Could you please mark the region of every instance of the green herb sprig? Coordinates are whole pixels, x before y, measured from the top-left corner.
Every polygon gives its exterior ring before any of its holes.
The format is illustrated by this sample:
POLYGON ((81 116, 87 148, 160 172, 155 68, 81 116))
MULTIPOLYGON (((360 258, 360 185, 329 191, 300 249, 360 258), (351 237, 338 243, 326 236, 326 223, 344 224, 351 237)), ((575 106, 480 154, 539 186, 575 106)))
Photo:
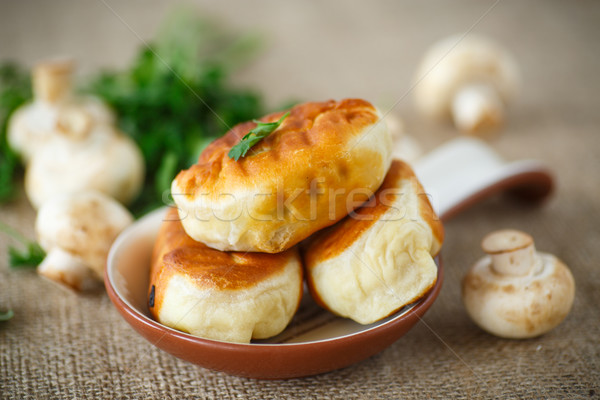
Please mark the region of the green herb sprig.
POLYGON ((12 268, 27 267, 37 267, 43 260, 46 255, 43 249, 35 242, 29 242, 23 245, 26 247, 21 251, 14 247, 9 247, 9 264, 12 268))
POLYGON ((258 35, 234 35, 223 26, 211 20, 202 19, 195 9, 182 8, 174 10, 166 19, 157 36, 148 47, 141 49, 134 64, 126 70, 105 72, 93 80, 87 89, 112 106, 116 112, 120 129, 134 139, 139 146, 145 159, 146 175, 142 193, 130 208, 137 217, 164 204, 164 195, 169 192, 171 183, 177 173, 195 163, 203 149, 213 140, 221 136, 233 126, 264 113, 261 97, 256 91, 231 87, 230 75, 255 56, 262 43, 258 35))
POLYGON ((290 112, 286 112, 278 121, 266 123, 256 120, 252 121, 258 124, 254 129, 250 130, 237 144, 230 149, 228 156, 236 161, 241 157, 244 157, 251 147, 252 147, 279 127, 285 118, 289 116, 290 112))
POLYGON ((29 80, 29 75, 25 69, 13 63, 8 62, 0 66, 0 203, 6 202, 15 198, 18 192, 15 184, 22 170, 18 156, 9 146, 6 138, 8 121, 13 111, 27 101, 31 96, 31 86, 29 80))
POLYGON ((0 231, 1 231, 12 237, 20 242, 24 248, 22 251, 12 246, 8 248, 9 258, 9 264, 11 268, 28 267, 36 267, 41 263, 46 255, 43 249, 39 245, 38 243, 29 240, 16 230, 4 223, 0 222, 0 231))
MULTIPOLYGON (((142 192, 129 208, 137 217, 164 204, 165 194, 169 192, 171 182, 177 173, 195 163, 203 149, 212 141, 221 136, 235 125, 265 113, 260 92, 231 86, 230 76, 256 56, 262 45, 262 39, 255 34, 237 35, 216 22, 202 18, 196 10, 185 8, 177 9, 169 16, 150 45, 141 49, 131 67, 118 71, 106 71, 94 75, 85 84, 84 91, 98 96, 114 109, 118 117, 119 128, 139 145, 145 161, 146 174, 142 192)), ((6 123, 12 111, 32 97, 29 73, 23 68, 10 63, 0 66, 0 203, 13 199, 18 192, 15 185, 23 170, 18 157, 9 147, 6 141, 6 123)), ((36 254, 37 250, 26 246, 26 252, 14 252, 15 261, 28 258, 20 255, 36 254)))
POLYGON ((14 316, 14 312, 10 309, 5 311, 0 311, 0 322, 8 321, 9 320, 14 316))

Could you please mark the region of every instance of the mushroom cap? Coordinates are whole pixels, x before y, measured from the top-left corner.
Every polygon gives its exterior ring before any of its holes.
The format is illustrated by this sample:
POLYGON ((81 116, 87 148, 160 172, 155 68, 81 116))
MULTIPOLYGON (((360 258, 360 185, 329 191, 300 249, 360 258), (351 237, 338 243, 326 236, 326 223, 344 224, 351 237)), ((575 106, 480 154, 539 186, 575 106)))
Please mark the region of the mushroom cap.
POLYGON ((55 248, 59 248, 79 259, 95 272, 97 278, 102 279, 108 252, 114 240, 120 232, 133 222, 133 218, 127 209, 113 199, 104 194, 94 191, 83 191, 78 193, 58 196, 47 202, 41 207, 38 213, 35 226, 38 239, 42 248, 49 253, 55 248))
POLYGON ((415 93, 417 107, 425 114, 434 117, 447 117, 450 113, 451 105, 454 97, 460 88, 470 84, 479 84, 492 85, 505 103, 516 93, 519 82, 519 73, 517 65, 511 54, 498 44, 486 38, 471 34, 466 36, 454 35, 435 43, 426 54, 417 71, 415 93))
POLYGON ((39 149, 28 165, 25 176, 25 186, 26 192, 33 206, 37 209, 45 202, 60 194, 75 193, 84 190, 96 190, 106 194, 125 204, 135 199, 141 189, 144 176, 144 164, 142 155, 136 144, 129 138, 117 132, 109 125, 100 124, 92 127, 90 133, 84 137, 69 134, 55 137, 39 149))
POLYGON ((86 114, 90 124, 115 124, 114 113, 100 100, 92 96, 72 96, 71 79, 75 69, 75 64, 73 60, 66 58, 56 58, 38 63, 32 70, 32 80, 34 95, 34 101, 19 108, 11 117, 8 124, 7 139, 11 148, 19 154, 25 163, 29 161, 37 151, 53 138, 61 135, 61 120, 69 120, 73 110, 86 114))
POLYGON ((74 98, 65 103, 54 105, 38 101, 27 104, 16 110, 9 120, 7 132, 7 140, 12 149, 20 155, 23 161, 27 163, 39 149, 44 147, 50 140, 63 134, 61 130, 61 122, 70 118, 69 114, 72 114, 74 110, 87 114, 91 124, 114 124, 115 120, 113 112, 100 100, 91 96, 74 98))
POLYGON ((538 336, 556 327, 569 314, 574 298, 575 284, 569 269, 553 255, 538 252, 537 257, 542 261, 525 276, 503 275, 496 273, 492 267, 492 256, 486 256, 476 263, 463 279, 462 286, 463 301, 468 313, 475 323, 485 330, 495 335, 506 338, 528 338, 538 336))
POLYGON ((481 244, 484 251, 488 254, 498 254, 518 250, 534 244, 533 238, 529 234, 513 229, 505 229, 501 230, 495 231, 485 236, 481 244))

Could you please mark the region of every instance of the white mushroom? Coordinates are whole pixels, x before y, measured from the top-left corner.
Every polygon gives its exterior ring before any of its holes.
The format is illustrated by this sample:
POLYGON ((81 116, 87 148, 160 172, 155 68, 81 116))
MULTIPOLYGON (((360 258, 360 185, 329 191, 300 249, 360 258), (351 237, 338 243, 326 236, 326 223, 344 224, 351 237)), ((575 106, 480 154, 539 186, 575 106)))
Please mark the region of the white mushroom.
POLYGON ((73 109, 62 114, 58 125, 62 133, 39 149, 26 168, 25 179, 25 190, 34 208, 39 208, 42 204, 57 195, 78 192, 84 190, 98 190, 126 204, 135 199, 142 187, 144 175, 144 164, 141 152, 131 139, 118 132, 111 126, 104 124, 94 124, 87 113, 79 109, 73 109))
POLYGON ((493 130, 503 123, 505 105, 516 93, 519 82, 519 73, 516 62, 510 53, 499 45, 488 39, 470 34, 466 36, 457 35, 446 38, 433 45, 424 58, 417 72, 415 92, 417 107, 426 115, 437 118, 452 117, 457 128, 465 133, 477 133, 493 130))
POLYGON ((36 231, 40 245, 47 252, 47 256, 38 267, 38 273, 52 280, 77 290, 89 290, 99 285, 102 281, 106 261, 109 250, 116 236, 133 221, 131 214, 120 204, 111 198, 99 192, 89 191, 57 197, 46 203, 39 211, 36 221, 36 231))
POLYGON ((391 114, 387 114, 384 118, 393 141, 392 154, 394 158, 403 160, 409 163, 416 161, 422 154, 422 149, 418 142, 411 136, 405 132, 403 121, 399 118, 391 114))
POLYGON ((10 146, 19 154, 25 163, 49 140, 60 133, 60 120, 64 113, 70 114, 73 109, 84 111, 93 123, 114 124, 114 115, 102 102, 92 96, 73 96, 71 82, 75 64, 69 59, 58 59, 39 63, 33 70, 32 77, 34 100, 15 111, 9 122, 7 137, 10 146))
POLYGON ((462 288, 463 301, 470 318, 483 329, 497 336, 508 338, 530 338, 546 333, 562 322, 569 312, 573 303, 575 288, 574 280, 568 268, 553 255, 536 251, 532 237, 517 230, 502 230, 486 235, 481 246, 488 255, 477 262, 463 279, 462 288))

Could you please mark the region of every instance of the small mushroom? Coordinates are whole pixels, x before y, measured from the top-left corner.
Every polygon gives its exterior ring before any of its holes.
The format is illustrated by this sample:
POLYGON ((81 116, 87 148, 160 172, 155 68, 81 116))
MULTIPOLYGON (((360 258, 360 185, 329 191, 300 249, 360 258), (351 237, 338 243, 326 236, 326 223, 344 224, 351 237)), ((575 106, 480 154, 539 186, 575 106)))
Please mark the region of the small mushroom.
POLYGON ((38 150, 44 146, 46 142, 61 133, 61 126, 65 119, 72 120, 73 110, 83 112, 90 123, 97 123, 114 124, 114 114, 99 100, 90 96, 74 96, 71 83, 75 65, 73 61, 68 59, 56 59, 42 62, 33 68, 32 77, 34 100, 15 111, 9 122, 7 138, 10 145, 21 157, 24 163, 28 162, 38 150))
POLYGON ((58 195, 78 192, 84 190, 96 190, 106 194, 127 205, 136 198, 142 187, 144 176, 144 163, 142 154, 136 144, 128 137, 115 130, 112 126, 105 124, 91 125, 85 111, 73 110, 62 115, 60 127, 62 134, 51 140, 38 150, 27 166, 25 174, 25 191, 34 208, 39 208, 47 201, 58 195))
POLYGON ((561 261, 551 254, 536 252, 532 236, 516 230, 500 230, 487 235, 482 242, 482 248, 488 255, 477 262, 464 277, 462 284, 463 301, 468 313, 475 323, 485 330, 495 335, 506 338, 528 338, 541 335, 551 330, 564 320, 571 308, 574 299, 575 285, 570 271, 561 261))
POLYGON ((427 116, 438 118, 452 117, 457 128, 463 132, 473 134, 482 133, 496 129, 504 122, 504 106, 515 96, 519 83, 519 72, 514 58, 506 49, 486 38, 470 34, 466 36, 457 35, 446 38, 433 45, 424 58, 418 70, 415 91, 416 101, 418 109, 427 116))
POLYGON ((38 267, 38 273, 52 280, 79 291, 89 290, 98 286, 102 282, 105 265, 110 247, 119 233, 133 222, 133 217, 120 203, 101 193, 92 191, 87 191, 74 194, 57 197, 46 203, 40 208, 36 221, 36 231, 40 245, 47 252, 47 256, 38 267))

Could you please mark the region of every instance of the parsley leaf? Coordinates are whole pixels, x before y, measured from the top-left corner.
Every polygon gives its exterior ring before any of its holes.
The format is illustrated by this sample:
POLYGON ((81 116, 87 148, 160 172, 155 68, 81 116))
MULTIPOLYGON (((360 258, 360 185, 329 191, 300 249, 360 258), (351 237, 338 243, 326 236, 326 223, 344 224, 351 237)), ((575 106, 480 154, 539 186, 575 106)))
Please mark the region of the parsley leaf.
POLYGON ((28 242, 26 245, 25 250, 20 251, 14 247, 9 247, 9 263, 12 268, 25 267, 35 267, 39 265, 43 260, 45 256, 45 252, 37 243, 33 242, 28 242))
POLYGON ((236 161, 241 157, 244 157, 251 147, 270 134, 280 126, 284 119, 289 116, 290 112, 286 112, 278 121, 266 123, 255 120, 252 121, 258 124, 257 126, 246 134, 237 144, 230 149, 228 156, 236 161))
POLYGON ((260 37, 255 34, 239 36, 215 21, 203 19, 195 10, 184 7, 173 11, 164 22, 149 48, 141 48, 132 66, 121 71, 106 71, 91 81, 87 89, 113 107, 117 114, 120 129, 135 140, 144 155, 146 170, 144 186, 139 197, 130 207, 135 216, 139 216, 164 204, 164 196, 170 192, 171 183, 177 172, 195 163, 202 150, 212 141, 227 132, 230 127, 264 113, 261 96, 253 90, 233 86, 230 77, 240 67, 255 57, 262 44, 260 37))
POLYGON ((29 78, 28 73, 21 67, 13 63, 8 62, 0 65, 0 203, 8 201, 14 198, 17 192, 15 185, 15 181, 22 169, 17 155, 9 146, 6 138, 8 122, 9 118, 15 109, 16 109, 31 97, 29 78))
POLYGON ((8 248, 9 258, 9 264, 11 268, 26 267, 35 267, 41 263, 46 255, 43 249, 39 245, 38 243, 29 240, 13 228, 0 221, 0 230, 17 240, 26 248, 21 251, 12 246, 8 248))
POLYGON ((14 316, 14 312, 12 310, 9 310, 5 311, 0 311, 0 322, 7 321, 10 319, 14 316))

